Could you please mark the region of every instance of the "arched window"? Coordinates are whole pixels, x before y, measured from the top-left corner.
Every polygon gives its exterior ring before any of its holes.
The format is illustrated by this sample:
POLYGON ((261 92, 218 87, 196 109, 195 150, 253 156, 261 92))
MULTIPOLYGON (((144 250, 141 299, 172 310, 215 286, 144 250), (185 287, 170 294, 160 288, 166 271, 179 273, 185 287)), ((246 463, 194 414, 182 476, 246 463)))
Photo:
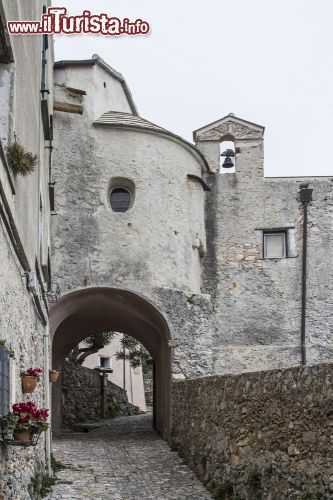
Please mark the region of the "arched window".
POLYGON ((231 139, 227 138, 220 143, 220 173, 235 173, 235 143, 231 139))
POLYGON ((113 188, 110 194, 110 203, 111 207, 114 212, 127 212, 131 205, 131 194, 129 190, 125 188, 113 188))

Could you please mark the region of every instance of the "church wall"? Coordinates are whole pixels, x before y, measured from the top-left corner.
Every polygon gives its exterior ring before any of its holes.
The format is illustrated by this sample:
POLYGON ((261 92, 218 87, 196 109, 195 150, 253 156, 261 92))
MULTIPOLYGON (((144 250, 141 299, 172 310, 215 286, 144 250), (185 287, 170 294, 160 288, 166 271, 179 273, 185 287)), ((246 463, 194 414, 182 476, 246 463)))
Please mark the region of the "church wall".
MULTIPOLYGON (((204 291, 211 294, 215 313, 213 345, 214 373, 240 372, 291 366, 301 363, 301 296, 303 208, 299 196, 300 186, 306 182, 313 190, 313 201, 309 206, 308 241, 307 354, 309 363, 328 361, 332 358, 333 351, 331 319, 332 315, 332 178, 263 178, 263 141, 256 130, 245 132, 235 126, 236 173, 215 173, 206 178, 212 189, 206 201, 207 252, 204 262, 204 291), (288 259, 263 259, 263 230, 275 230, 279 228, 286 228, 288 244, 288 259)), ((213 130, 202 135, 204 149, 212 169, 218 169, 219 144, 224 130, 213 130)), ((201 149, 201 138, 199 133, 197 146, 201 149)))
MULTIPOLYGON (((117 286, 127 288, 142 294, 154 303, 169 321, 173 336, 180 340, 173 356, 173 364, 175 372, 190 376, 208 373, 211 368, 211 350, 200 356, 199 346, 210 341, 210 309, 206 307, 207 298, 203 297, 202 304, 192 310, 191 295, 201 297, 201 265, 206 243, 204 221, 204 190, 198 182, 188 179, 187 174, 201 175, 201 166, 194 154, 172 139, 145 131, 112 128, 93 125, 90 114, 85 108, 85 95, 82 100, 84 108, 83 115, 55 112, 55 122, 54 179, 56 183, 56 214, 53 218, 54 282, 58 284, 62 293, 88 286, 117 286), (119 178, 133 187, 133 206, 125 213, 115 213, 110 209, 109 195, 113 180, 119 178), (168 306, 173 299, 178 304, 173 310, 168 306), (199 331, 203 339, 195 347, 199 331), (201 325, 206 325, 205 333, 201 325)), ((57 100, 67 100, 66 91, 57 86, 57 100)))

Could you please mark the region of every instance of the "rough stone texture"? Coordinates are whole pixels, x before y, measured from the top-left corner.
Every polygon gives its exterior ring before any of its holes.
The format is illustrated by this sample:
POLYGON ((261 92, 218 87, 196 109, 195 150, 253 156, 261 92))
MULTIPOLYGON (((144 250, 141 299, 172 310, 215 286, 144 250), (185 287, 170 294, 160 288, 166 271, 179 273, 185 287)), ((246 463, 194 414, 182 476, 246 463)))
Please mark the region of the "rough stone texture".
POLYGON ((57 459, 70 467, 58 473, 59 480, 48 499, 53 500, 73 499, 152 500, 198 500, 211 498, 211 496, 190 470, 175 453, 171 451, 167 445, 151 427, 151 419, 149 415, 113 419, 102 428, 87 434, 64 435, 54 440, 54 452, 57 459))
MULTIPOLYGON (((20 372, 29 367, 43 367, 43 328, 35 312, 31 297, 26 291, 26 278, 21 275, 21 270, 0 222, 0 267, 1 271, 0 290, 0 340, 6 340, 6 345, 12 348, 15 354, 15 360, 11 361, 13 372, 11 394, 12 402, 30 400, 40 406, 45 405, 43 386, 43 379, 39 382, 35 391, 30 395, 23 395, 22 390, 20 372)), ((32 476, 44 473, 44 434, 41 435, 40 442, 36 448, 21 448, 10 446, 5 448, 0 442, 0 498, 20 500, 29 498, 28 487, 32 476)))
POLYGON ((307 354, 310 363, 329 362, 333 356, 332 333, 333 302, 332 297, 332 254, 333 194, 331 178, 263 178, 263 129, 259 135, 259 126, 245 123, 240 127, 239 119, 227 116, 224 123, 208 126, 196 135, 197 146, 206 156, 214 173, 206 179, 212 190, 207 196, 206 207, 207 251, 203 261, 203 292, 211 294, 213 311, 213 373, 230 373, 291 366, 300 363, 302 240, 303 207, 299 199, 299 186, 305 182, 314 190, 313 201, 309 206, 307 324, 307 354), (288 238, 288 259, 263 259, 263 230, 272 230, 285 227, 288 238), (234 138, 236 151, 236 172, 219 174, 219 144, 229 133, 234 138))
POLYGON ((244 499, 253 498, 274 499, 333 498, 333 450, 332 446, 333 388, 333 367, 330 363, 303 368, 293 368, 239 375, 219 376, 174 382, 172 390, 172 428, 171 443, 214 492, 226 493, 232 486, 235 498, 244 499))
MULTIPOLYGON (((211 373, 212 359, 209 297, 200 295, 201 263, 206 244, 204 221, 204 191, 199 183, 187 178, 187 174, 201 175, 203 163, 196 151, 171 138, 142 130, 93 125, 94 120, 101 114, 101 95, 95 90, 103 87, 103 79, 108 90, 114 83, 107 73, 96 73, 90 68, 81 69, 76 66, 67 68, 65 73, 56 71, 56 78, 61 84, 84 89, 87 93, 80 102, 85 108, 82 116, 55 112, 54 120, 56 130, 54 155, 55 161, 54 177, 56 182, 56 208, 57 216, 53 218, 54 266, 53 280, 60 285, 61 294, 86 287, 96 286, 123 287, 142 295, 159 307, 162 314, 167 317, 177 346, 173 358, 174 371, 189 376, 211 373), (112 212, 109 201, 110 188, 119 180, 126 186, 134 186, 132 207, 125 213, 112 212), (197 294, 192 305, 190 296, 197 294), (175 307, 170 307, 170 299, 175 307)), ((105 92, 104 111, 129 111, 121 99, 117 99, 105 92)), ((63 86, 56 86, 57 100, 73 100, 63 86)))
MULTIPOLYGON (((198 160, 183 147, 167 137, 161 137, 142 130, 119 129, 112 127, 95 126, 86 108, 82 116, 56 112, 54 118, 57 131, 54 151, 55 163, 54 178, 57 183, 56 202, 57 216, 54 221, 53 233, 55 266, 54 278, 59 284, 62 292, 93 284, 125 286, 146 294, 155 287, 166 286, 185 289, 192 292, 200 292, 200 254, 195 245, 198 237, 205 245, 204 212, 203 206, 204 194, 201 185, 187 179, 187 174, 201 175, 201 166, 198 160), (112 212, 109 201, 110 187, 115 178, 123 179, 133 181, 135 188, 133 206, 125 213, 112 212), (73 148, 74 139, 80 137, 80 146, 73 148), (168 207, 168 217, 165 217, 165 207, 168 207)), ((84 84, 85 90, 92 92, 93 79, 88 71, 84 84)), ((61 87, 56 88, 61 100, 66 100, 66 93, 61 87)), ((106 109, 113 103, 105 102, 106 109)))
MULTIPOLYGON (((27 289, 27 269, 38 270, 42 281, 46 280, 46 273, 42 276, 48 264, 48 247, 50 243, 50 217, 48 189, 48 168, 49 150, 44 147, 50 144, 45 142, 41 116, 41 36, 12 36, 8 35, 14 63, 0 63, 0 139, 3 147, 17 139, 25 150, 38 155, 38 163, 33 173, 24 177, 8 172, 1 158, 0 163, 0 203, 12 225, 21 255, 24 251, 25 268, 19 263, 2 219, 0 223, 0 340, 6 340, 7 345, 14 350, 16 360, 11 363, 11 403, 30 400, 40 406, 46 406, 44 389, 45 384, 49 384, 47 372, 45 379, 41 378, 34 393, 30 395, 22 395, 20 372, 30 367, 43 367, 44 363, 43 347, 45 328, 38 317, 33 300, 33 295, 27 289)), ((18 500, 30 498, 29 489, 32 476, 44 474, 45 467, 44 432, 36 448, 5 447, 0 442, 0 498, 18 500)), ((3 0, 0 7, 1 23, 5 27, 8 20, 39 19, 44 3, 40 0, 29 2, 18 0, 3 0)), ((53 59, 52 40, 50 39, 47 53, 46 86, 51 92, 48 98, 50 111, 52 109, 52 77, 53 59)), ((40 300, 45 316, 47 316, 40 289, 36 293, 40 300)))
MULTIPOLYGON (((94 370, 81 366, 69 361, 65 361, 63 365, 62 374, 63 402, 62 406, 63 424, 63 428, 67 429, 72 427, 74 423, 87 422, 94 422, 101 419, 102 395, 101 389, 102 385, 102 378, 100 374, 94 370)), ((139 412, 138 408, 128 402, 127 394, 125 390, 109 381, 108 380, 105 389, 105 417, 109 418, 114 416, 129 415, 135 414, 139 412)))
MULTIPOLYGON (((188 173, 201 175, 202 164, 184 147, 155 133, 123 127, 92 125, 102 110, 100 93, 92 86, 102 87, 101 74, 87 68, 67 67, 66 72, 59 73, 62 85, 80 86, 89 93, 82 100, 84 111, 83 116, 55 113, 57 136, 56 148, 57 216, 54 226, 55 281, 59 283, 62 293, 89 286, 121 286, 142 294, 154 303, 167 318, 171 329, 173 350, 172 371, 175 375, 188 377, 291 366, 300 362, 301 298, 302 210, 298 192, 304 179, 282 179, 264 178, 263 127, 230 115, 195 132, 196 145, 206 157, 212 171, 206 178, 212 190, 205 195, 200 184, 186 179, 188 173), (263 229, 285 228, 288 234, 288 259, 263 259, 263 229), (133 205, 127 213, 115 213, 110 210, 108 198, 111 184, 122 178, 133 184, 133 205), (235 139, 237 172, 223 175, 219 174, 219 143, 225 139, 235 139), (74 138, 80 135, 80 147, 73 148, 74 138), (94 111, 92 94, 97 105, 94 111)), ((333 356, 332 333, 333 299, 332 250, 332 178, 309 178, 310 186, 314 188, 314 199, 309 208, 309 223, 307 341, 308 360, 312 363, 329 361, 333 356)), ((105 93, 105 111, 129 111, 121 96, 113 100, 105 93)), ((56 87, 62 100, 72 99, 63 87, 56 87)), ((106 87, 113 85, 111 77, 106 87)))
POLYGON ((177 376, 181 375, 187 378, 196 377, 212 373, 212 332, 211 325, 212 305, 209 295, 190 293, 178 289, 162 288, 155 289, 155 297, 156 303, 168 319, 171 330, 171 346, 173 350, 173 354, 172 373, 177 376))

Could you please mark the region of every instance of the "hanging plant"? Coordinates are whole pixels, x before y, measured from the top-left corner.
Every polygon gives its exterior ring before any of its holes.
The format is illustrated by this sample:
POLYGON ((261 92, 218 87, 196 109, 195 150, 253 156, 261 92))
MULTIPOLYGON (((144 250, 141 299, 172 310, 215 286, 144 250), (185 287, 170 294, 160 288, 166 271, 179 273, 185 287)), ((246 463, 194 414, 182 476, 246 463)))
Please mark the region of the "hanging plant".
POLYGON ((47 421, 48 417, 48 409, 44 408, 38 408, 33 402, 20 402, 12 405, 12 411, 7 415, 0 418, 0 427, 2 431, 3 440, 8 444, 16 446, 31 446, 36 444, 41 433, 46 431, 48 429, 49 425, 47 421))
POLYGON ((24 393, 32 393, 35 389, 39 380, 39 376, 44 371, 40 368, 29 368, 21 373, 23 394, 24 393))
POLYGON ((33 153, 26 151, 22 145, 15 139, 13 143, 7 146, 6 150, 7 156, 7 160, 10 167, 15 175, 19 174, 20 175, 25 176, 33 172, 37 164, 38 160, 38 154, 34 155, 33 153))

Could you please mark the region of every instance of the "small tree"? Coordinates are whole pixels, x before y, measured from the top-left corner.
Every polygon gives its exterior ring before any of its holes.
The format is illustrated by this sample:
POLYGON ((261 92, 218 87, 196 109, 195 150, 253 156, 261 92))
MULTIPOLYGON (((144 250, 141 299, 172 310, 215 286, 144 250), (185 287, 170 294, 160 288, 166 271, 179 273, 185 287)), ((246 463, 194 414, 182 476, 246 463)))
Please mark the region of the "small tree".
POLYGON ((82 365, 85 359, 92 354, 97 353, 101 349, 110 343, 114 336, 115 336, 115 332, 104 332, 91 335, 84 340, 83 343, 86 347, 81 347, 77 346, 76 348, 72 350, 71 356, 78 364, 82 365))
POLYGON ((136 340, 132 337, 124 334, 121 340, 121 349, 115 354, 116 360, 128 360, 131 367, 135 368, 141 366, 151 365, 153 360, 149 352, 136 340))

